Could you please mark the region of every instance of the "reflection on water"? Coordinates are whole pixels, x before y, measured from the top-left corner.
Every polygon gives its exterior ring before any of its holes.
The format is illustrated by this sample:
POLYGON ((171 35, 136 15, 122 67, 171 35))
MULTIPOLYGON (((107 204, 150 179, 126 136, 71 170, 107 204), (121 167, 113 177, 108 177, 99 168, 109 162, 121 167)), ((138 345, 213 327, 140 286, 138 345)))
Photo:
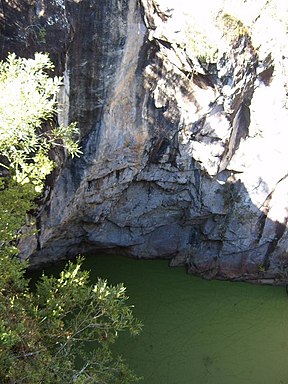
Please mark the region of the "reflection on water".
POLYGON ((167 261, 149 261, 128 259, 116 256, 91 256, 84 262, 84 267, 91 270, 91 276, 94 281, 97 276, 108 278, 109 283, 125 282, 131 302, 135 307, 135 315, 145 324, 141 335, 133 339, 123 334, 115 347, 127 360, 137 374, 144 377, 142 384, 288 384, 288 298, 283 287, 256 286, 245 283, 235 283, 216 281, 206 281, 186 274, 182 268, 168 268, 167 261))

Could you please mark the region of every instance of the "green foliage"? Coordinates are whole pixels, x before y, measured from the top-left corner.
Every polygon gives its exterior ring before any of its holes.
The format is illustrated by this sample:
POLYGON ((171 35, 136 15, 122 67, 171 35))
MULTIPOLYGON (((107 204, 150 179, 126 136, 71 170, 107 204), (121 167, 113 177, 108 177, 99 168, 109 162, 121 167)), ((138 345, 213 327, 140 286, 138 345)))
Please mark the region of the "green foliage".
POLYGON ((40 27, 38 31, 38 35, 39 41, 40 43, 45 44, 46 42, 47 31, 46 30, 44 27, 40 27))
MULTIPOLYGON (((62 383, 127 383, 136 381, 136 378, 121 359, 114 359, 109 347, 114 342, 121 331, 128 330, 134 335, 139 333, 141 325, 133 316, 131 307, 127 305, 127 297, 123 285, 109 286, 105 280, 99 280, 93 287, 89 282, 89 272, 81 270, 82 258, 74 264, 70 262, 62 272, 59 278, 42 276, 37 285, 35 293, 29 291, 27 281, 22 275, 14 277, 14 281, 22 281, 22 285, 13 285, 12 276, 2 285, 0 293, 0 306, 6 310, 1 312, 0 321, 0 382, 4 384, 13 382, 30 383, 62 383)), ((15 264, 18 274, 19 270, 15 264)))
POLYGON ((20 230, 25 222, 27 213, 35 208, 35 198, 43 188, 43 181, 54 165, 49 158, 49 151, 57 145, 65 146, 73 156, 79 153, 78 144, 72 139, 77 129, 75 124, 42 130, 43 123, 52 118, 56 110, 56 96, 61 83, 59 78, 50 78, 46 71, 52 69, 52 64, 46 55, 37 54, 34 60, 18 59, 12 54, 5 63, 0 62, 0 154, 2 162, 2 177, 0 177, 0 384, 18 383, 25 384, 61 384, 65 383, 90 384, 128 384, 138 380, 121 359, 112 355, 110 348, 117 338, 120 332, 127 330, 134 335, 140 331, 142 325, 133 316, 132 307, 127 304, 127 297, 123 285, 109 286, 106 281, 100 280, 93 286, 89 282, 89 273, 81 270, 82 258, 74 264, 70 262, 58 278, 43 275, 38 282, 35 289, 30 290, 29 281, 25 276, 28 264, 17 259, 17 242, 22 235, 20 230))
MULTIPOLYGON (((218 59, 219 44, 213 39, 213 35, 211 35, 212 32, 208 29, 203 28, 202 30, 198 28, 195 25, 191 24, 185 29, 185 34, 187 38, 185 42, 182 43, 182 47, 184 47, 190 57, 195 57, 202 63, 216 63, 218 59)), ((242 21, 231 15, 227 13, 219 12, 218 22, 219 26, 224 35, 228 40, 232 42, 237 41, 240 37, 245 36, 249 37, 250 35, 249 31, 242 21)))
POLYGON ((19 229, 25 222, 26 212, 30 211, 34 206, 33 201, 36 195, 35 189, 32 184, 19 184, 14 180, 10 178, 0 178, 0 245, 1 243, 0 252, 0 256, 3 249, 4 244, 7 244, 11 249, 11 242, 15 242, 18 238, 19 233, 19 229))
POLYGON ((51 171, 54 165, 49 158, 49 152, 53 146, 60 144, 68 149, 72 156, 79 154, 79 148, 73 139, 77 130, 75 124, 65 127, 50 129, 47 123, 53 119, 57 110, 57 94, 62 83, 61 78, 57 77, 52 78, 48 75, 53 69, 53 65, 47 54, 36 53, 34 59, 17 58, 15 54, 9 54, 7 61, 0 62, 0 155, 5 160, 3 166, 13 171, 15 180, 20 183, 33 183, 39 192, 45 178, 51 171), (46 123, 45 129, 42 128, 45 121, 46 123))
POLYGON ((244 25, 242 21, 231 15, 227 13, 225 13, 222 17, 223 26, 223 30, 225 34, 229 36, 231 40, 236 40, 244 36, 250 36, 250 34, 248 28, 244 25))
POLYGON ((199 61, 205 63, 212 63, 217 62, 218 54, 218 48, 212 43, 207 35, 200 30, 196 30, 194 26, 190 26, 186 31, 187 39, 184 45, 187 52, 189 56, 198 58, 199 61))

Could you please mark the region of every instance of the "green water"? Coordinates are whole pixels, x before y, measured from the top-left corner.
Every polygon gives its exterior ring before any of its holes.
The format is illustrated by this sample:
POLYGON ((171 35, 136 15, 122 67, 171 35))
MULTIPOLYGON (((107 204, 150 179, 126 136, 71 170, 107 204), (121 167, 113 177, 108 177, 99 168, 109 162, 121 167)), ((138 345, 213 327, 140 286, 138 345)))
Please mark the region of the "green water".
POLYGON ((216 281, 206 281, 186 274, 183 268, 169 268, 166 261, 147 261, 108 256, 89 257, 85 263, 85 268, 90 269, 93 281, 98 276, 107 278, 110 283, 124 282, 131 301, 135 306, 135 315, 144 322, 143 334, 134 338, 122 335, 115 349, 124 356, 137 374, 144 377, 143 384, 282 384, 288 384, 288 298, 284 289, 280 287, 258 286, 242 283, 235 283, 216 281))

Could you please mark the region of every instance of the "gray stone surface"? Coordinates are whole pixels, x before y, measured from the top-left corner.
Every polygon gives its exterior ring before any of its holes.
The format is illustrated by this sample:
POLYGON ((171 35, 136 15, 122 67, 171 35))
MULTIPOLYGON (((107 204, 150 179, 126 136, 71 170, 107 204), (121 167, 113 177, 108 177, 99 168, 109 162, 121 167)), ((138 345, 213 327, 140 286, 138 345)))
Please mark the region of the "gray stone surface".
MULTIPOLYGON (((38 232, 37 239, 23 245, 22 257, 30 256, 32 265, 82 253, 102 251, 119 253, 141 258, 169 258, 172 265, 187 265, 188 271, 208 277, 266 281, 286 280, 288 263, 287 202, 288 183, 287 140, 287 60, 284 55, 286 34, 284 30, 266 40, 263 32, 267 8, 255 10, 249 33, 235 36, 228 32, 215 36, 219 41, 218 57, 213 65, 206 65, 194 55, 186 40, 183 15, 189 2, 174 2, 147 0, 86 0, 44 1, 41 17, 31 7, 30 14, 46 29, 47 41, 40 44, 38 40, 26 50, 26 54, 42 47, 51 52, 59 72, 65 73, 65 87, 62 93, 61 121, 79 121, 83 157, 72 160, 67 158, 48 193, 37 219, 38 232), (59 31, 60 43, 55 44, 55 30, 59 31)), ((1 38, 4 47, 18 47, 13 25, 1 38)), ((215 9, 205 15, 207 24, 216 22, 215 9)))

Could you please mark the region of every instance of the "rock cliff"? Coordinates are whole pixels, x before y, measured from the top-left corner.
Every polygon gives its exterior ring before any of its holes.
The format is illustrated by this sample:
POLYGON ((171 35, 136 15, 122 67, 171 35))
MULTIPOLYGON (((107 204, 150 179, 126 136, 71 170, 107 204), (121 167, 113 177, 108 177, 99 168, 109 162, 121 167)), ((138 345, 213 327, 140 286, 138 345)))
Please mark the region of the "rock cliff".
POLYGON ((242 1, 237 8, 228 1, 203 2, 203 6, 186 1, 142 0, 61 0, 5 1, 1 3, 1 33, 2 59, 9 50, 26 57, 36 51, 49 51, 58 72, 64 76, 64 85, 60 97, 59 121, 77 121, 81 131, 82 156, 77 159, 66 159, 52 184, 48 186, 37 219, 38 234, 22 245, 22 257, 30 256, 32 265, 82 253, 101 251, 125 254, 136 258, 168 258, 172 265, 186 265, 189 271, 206 277, 272 281, 286 280, 288 267, 287 196, 288 191, 287 132, 287 39, 285 19, 288 7, 271 2, 242 1))

